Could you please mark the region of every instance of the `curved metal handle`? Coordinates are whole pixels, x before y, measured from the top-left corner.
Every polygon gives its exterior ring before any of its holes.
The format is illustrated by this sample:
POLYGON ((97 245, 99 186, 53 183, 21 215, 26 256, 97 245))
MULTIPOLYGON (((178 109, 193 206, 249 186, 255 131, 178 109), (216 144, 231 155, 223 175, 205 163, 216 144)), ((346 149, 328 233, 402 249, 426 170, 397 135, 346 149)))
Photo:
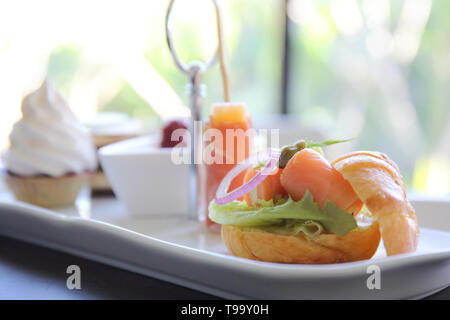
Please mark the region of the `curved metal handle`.
MULTIPOLYGON (((170 21, 172 9, 174 4, 175 0, 170 0, 167 11, 166 16, 165 22, 166 38, 169 50, 178 68, 185 73, 192 76, 192 69, 190 65, 185 63, 181 60, 177 54, 175 49, 173 43, 170 30, 170 21)), ((213 57, 207 62, 202 64, 201 72, 203 73, 205 71, 215 63, 217 62, 218 56, 218 48, 213 57)), ((212 1, 217 9, 218 6, 215 0, 212 1)))
MULTIPOLYGON (((194 220, 197 218, 198 208, 198 188, 200 181, 199 172, 196 163, 197 158, 196 154, 199 150, 201 134, 201 127, 199 133, 196 133, 196 122, 200 120, 202 90, 201 80, 203 73, 217 61, 219 56, 220 44, 213 57, 208 62, 192 61, 186 64, 178 56, 174 47, 170 31, 170 21, 172 9, 175 0, 170 0, 167 10, 165 24, 166 38, 169 50, 177 67, 184 73, 188 75, 190 82, 190 98, 191 120, 190 130, 192 139, 191 144, 191 154, 190 183, 190 199, 189 218, 194 220)), ((213 0, 217 13, 219 10, 216 0, 213 0)))

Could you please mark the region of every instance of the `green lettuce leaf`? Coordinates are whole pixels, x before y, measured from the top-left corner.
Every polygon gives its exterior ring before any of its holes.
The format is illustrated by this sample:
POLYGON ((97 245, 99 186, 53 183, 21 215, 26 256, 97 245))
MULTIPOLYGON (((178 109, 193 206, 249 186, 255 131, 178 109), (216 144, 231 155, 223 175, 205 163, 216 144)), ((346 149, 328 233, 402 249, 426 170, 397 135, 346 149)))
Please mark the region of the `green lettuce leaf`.
POLYGON ((303 221, 301 220, 291 219, 286 222, 285 229, 296 235, 300 233, 301 232, 306 235, 310 237, 314 237, 318 235, 322 232, 323 228, 323 227, 320 223, 310 220, 303 221))
POLYGON ((286 224, 286 220, 291 223, 296 221, 303 225, 306 220, 320 223, 324 227, 327 232, 344 236, 351 230, 357 227, 354 217, 345 211, 327 200, 324 208, 320 208, 318 204, 314 202, 313 197, 308 190, 301 201, 295 201, 291 198, 275 204, 271 201, 260 201, 258 206, 248 206, 245 201, 234 201, 224 205, 219 205, 212 201, 209 206, 209 216, 212 221, 221 224, 248 227, 260 227, 286 224))

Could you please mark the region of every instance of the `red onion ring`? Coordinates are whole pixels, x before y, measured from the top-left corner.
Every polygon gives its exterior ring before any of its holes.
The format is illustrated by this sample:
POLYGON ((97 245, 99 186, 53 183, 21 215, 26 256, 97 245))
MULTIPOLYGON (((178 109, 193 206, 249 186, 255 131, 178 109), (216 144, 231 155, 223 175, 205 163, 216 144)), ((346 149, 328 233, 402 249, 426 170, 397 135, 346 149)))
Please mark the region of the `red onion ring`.
POLYGON ((216 193, 215 202, 220 205, 226 204, 235 200, 245 195, 255 188, 266 179, 268 175, 272 174, 277 166, 281 151, 278 149, 267 149, 269 150, 262 151, 250 157, 238 164, 232 169, 230 170, 221 182, 216 193), (245 184, 229 192, 227 192, 233 179, 250 166, 254 164, 264 156, 266 158, 270 158, 267 164, 250 180, 245 184))

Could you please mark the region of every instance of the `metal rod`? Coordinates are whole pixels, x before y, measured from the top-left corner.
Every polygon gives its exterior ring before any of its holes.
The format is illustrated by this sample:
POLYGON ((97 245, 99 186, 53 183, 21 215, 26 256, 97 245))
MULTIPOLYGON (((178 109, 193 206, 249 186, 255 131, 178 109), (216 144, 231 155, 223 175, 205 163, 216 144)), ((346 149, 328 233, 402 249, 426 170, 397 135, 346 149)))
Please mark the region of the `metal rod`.
MULTIPOLYGON (((201 133, 196 132, 196 123, 200 123, 201 119, 202 97, 203 93, 201 80, 203 73, 215 63, 217 62, 218 56, 218 48, 212 58, 205 63, 198 61, 192 61, 187 64, 182 61, 177 54, 173 44, 170 29, 170 21, 172 9, 175 0, 171 0, 169 3, 166 15, 165 25, 167 45, 177 67, 183 72, 189 76, 189 82, 190 88, 189 92, 190 98, 191 124, 190 123, 191 143, 191 148, 190 181, 189 185, 190 191, 189 219, 194 220, 198 218, 198 201, 199 171, 196 163, 199 156, 197 153, 201 150, 201 133)), ((216 8, 217 14, 220 10, 215 0, 213 1, 216 8)))
POLYGON ((197 61, 193 61, 189 63, 190 85, 190 95, 191 117, 190 129, 191 135, 190 153, 191 158, 190 173, 190 198, 189 219, 196 220, 198 213, 198 189, 200 180, 199 177, 199 170, 197 166, 197 160, 199 156, 199 147, 202 142, 201 139, 201 129, 198 133, 196 123, 200 123, 201 119, 202 95, 202 85, 201 83, 202 75, 205 69, 204 63, 197 61))
POLYGON ((282 51, 282 78, 280 103, 281 105, 281 113, 286 115, 289 111, 288 109, 289 95, 290 69, 291 58, 290 55, 290 23, 289 18, 287 14, 287 9, 289 0, 282 0, 282 17, 284 24, 283 34, 282 51))

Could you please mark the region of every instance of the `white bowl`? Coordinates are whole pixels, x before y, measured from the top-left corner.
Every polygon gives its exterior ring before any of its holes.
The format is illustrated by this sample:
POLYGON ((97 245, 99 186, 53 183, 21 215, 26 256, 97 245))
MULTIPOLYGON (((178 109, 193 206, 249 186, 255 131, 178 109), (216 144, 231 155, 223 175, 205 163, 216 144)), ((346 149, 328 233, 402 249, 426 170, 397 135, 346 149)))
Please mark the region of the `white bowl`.
POLYGON ((111 184, 112 188, 118 199, 124 203, 130 215, 137 216, 147 216, 188 215, 189 205, 189 165, 183 164, 175 165, 171 159, 172 148, 159 148, 157 136, 146 136, 126 140, 103 147, 99 151, 99 159, 103 169, 111 184))

